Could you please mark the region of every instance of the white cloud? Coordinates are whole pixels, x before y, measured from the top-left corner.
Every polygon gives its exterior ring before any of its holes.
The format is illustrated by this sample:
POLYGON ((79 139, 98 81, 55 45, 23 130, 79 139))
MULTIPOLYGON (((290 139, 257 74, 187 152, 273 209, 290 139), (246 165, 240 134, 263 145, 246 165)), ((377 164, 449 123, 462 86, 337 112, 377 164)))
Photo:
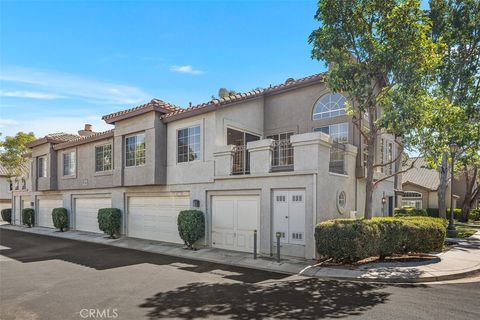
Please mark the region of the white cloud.
POLYGON ((14 136, 18 131, 29 132, 34 132, 36 137, 42 137, 50 133, 63 132, 77 134, 77 131, 83 129, 86 123, 93 125, 93 131, 98 132, 108 130, 113 128, 113 126, 107 124, 102 120, 100 115, 90 115, 92 116, 66 117, 45 117, 29 119, 27 116, 25 120, 19 120, 5 119, 11 122, 3 124, 4 120, 0 119, 0 131, 2 132, 2 136, 14 136))
POLYGON ((190 65, 185 65, 183 66, 172 66, 170 69, 171 71, 181 73, 192 74, 196 75, 204 73, 203 72, 203 71, 196 69, 195 69, 190 65))
POLYGON ((0 119, 0 128, 6 127, 9 126, 14 126, 19 124, 18 122, 12 119, 0 119))
POLYGON ((49 93, 30 91, 12 91, 0 90, 0 96, 7 97, 25 98, 38 99, 43 99, 50 100, 63 98, 65 97, 60 95, 49 93))
POLYGON ((33 87, 35 91, 47 91, 55 95, 79 99, 92 102, 101 103, 108 103, 133 104, 143 102, 149 99, 149 95, 141 89, 133 86, 126 85, 108 82, 72 74, 48 70, 42 70, 20 67, 4 67, 0 75, 0 80, 7 82, 33 87))

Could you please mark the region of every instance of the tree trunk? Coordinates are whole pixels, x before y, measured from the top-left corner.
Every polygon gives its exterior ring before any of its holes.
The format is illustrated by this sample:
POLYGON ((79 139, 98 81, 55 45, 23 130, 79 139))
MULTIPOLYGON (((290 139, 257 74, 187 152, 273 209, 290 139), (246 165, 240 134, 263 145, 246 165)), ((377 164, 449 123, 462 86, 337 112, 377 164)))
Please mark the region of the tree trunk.
POLYGON ((476 164, 474 164, 471 171, 472 173, 472 177, 470 177, 470 172, 466 166, 464 166, 464 171, 466 187, 466 191, 462 207, 461 222, 468 222, 468 218, 474 198, 476 195, 474 190, 478 172, 478 168, 476 164))
POLYGON ((440 180, 437 193, 438 195, 438 201, 439 217, 443 218, 447 218, 446 209, 446 192, 448 173, 448 156, 445 152, 442 156, 442 160, 439 168, 440 174, 440 180))
MULTIPOLYGON (((399 207, 397 194, 395 191, 398 190, 402 190, 401 179, 401 174, 397 174, 394 176, 394 194, 395 204, 394 202, 395 207, 399 207)), ((396 159, 394 165, 394 172, 396 173, 400 171, 401 170, 402 162, 402 156, 398 157, 395 153, 396 159)), ((397 146, 399 146, 396 151, 400 154, 404 151, 402 146, 400 142, 400 137, 396 136, 395 135, 395 139, 397 142, 397 146)))
POLYGON ((371 219, 373 215, 372 208, 374 185, 373 179, 374 171, 374 161, 376 138, 376 134, 374 125, 372 125, 374 120, 371 112, 369 112, 370 127, 370 131, 368 134, 367 151, 368 153, 366 167, 366 191, 365 206, 365 210, 364 219, 371 219))

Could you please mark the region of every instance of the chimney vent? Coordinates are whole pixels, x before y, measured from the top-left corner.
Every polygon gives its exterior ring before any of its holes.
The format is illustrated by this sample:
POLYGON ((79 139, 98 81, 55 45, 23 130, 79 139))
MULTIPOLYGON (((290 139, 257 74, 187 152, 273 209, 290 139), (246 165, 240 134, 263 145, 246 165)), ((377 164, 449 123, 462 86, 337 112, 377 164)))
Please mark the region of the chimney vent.
POLYGON ((89 136, 95 133, 92 130, 93 126, 90 124, 85 124, 83 130, 79 130, 78 133, 81 136, 89 136))
POLYGON ((85 124, 84 129, 84 131, 92 131, 92 125, 90 124, 85 124))

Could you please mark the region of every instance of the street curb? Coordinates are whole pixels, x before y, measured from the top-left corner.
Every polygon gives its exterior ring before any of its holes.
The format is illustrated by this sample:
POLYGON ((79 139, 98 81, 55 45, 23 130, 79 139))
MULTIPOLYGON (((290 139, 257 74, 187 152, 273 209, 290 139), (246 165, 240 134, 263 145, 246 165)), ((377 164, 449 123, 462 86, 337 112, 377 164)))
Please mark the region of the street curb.
MULTIPOLYGON (((472 270, 439 276, 429 276, 417 278, 405 278, 401 277, 383 278, 371 278, 328 276, 314 275, 297 272, 298 273, 268 268, 260 266, 254 266, 237 262, 224 261, 220 262, 218 260, 202 257, 185 257, 187 256, 166 252, 157 252, 150 250, 139 248, 130 248, 114 243, 104 243, 86 239, 74 239, 60 235, 62 234, 46 234, 32 230, 25 229, 17 226, 8 224, 9 225, 0 225, 0 229, 15 231, 70 240, 109 246, 126 249, 133 250, 185 259, 200 261, 231 266, 282 274, 291 275, 295 275, 320 279, 337 280, 374 283, 392 283, 396 284, 405 283, 422 283, 455 280, 471 277, 480 274, 480 263, 477 268, 472 270)), ((68 233, 68 231, 63 233, 64 234, 68 233)))

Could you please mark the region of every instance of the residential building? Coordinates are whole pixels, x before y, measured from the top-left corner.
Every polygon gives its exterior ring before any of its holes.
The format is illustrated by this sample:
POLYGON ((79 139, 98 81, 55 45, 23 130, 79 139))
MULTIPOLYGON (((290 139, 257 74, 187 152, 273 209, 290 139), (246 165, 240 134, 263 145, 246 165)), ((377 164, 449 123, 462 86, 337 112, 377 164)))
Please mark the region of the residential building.
POLYGON ((12 195, 11 190, 13 189, 13 185, 9 178, 8 172, 4 166, 0 165, 0 210, 6 209, 7 208, 11 208, 11 203, 12 195))
MULTIPOLYGON (((99 208, 116 207, 122 212, 122 235, 131 237, 181 243, 177 230, 176 219, 179 211, 194 208, 204 211, 206 219, 206 235, 201 244, 223 249, 252 252, 253 248, 254 230, 257 230, 259 253, 268 254, 276 251, 275 237, 279 232, 282 255, 315 258, 314 227, 320 221, 335 218, 363 217, 365 187, 364 148, 360 133, 344 109, 348 95, 328 92, 323 73, 296 80, 290 78, 282 84, 218 99, 183 109, 157 99, 140 106, 104 116, 103 120, 115 127, 110 131, 95 133, 89 125, 77 135, 53 134, 28 144, 32 152, 31 198, 36 210, 38 226, 52 227, 51 210, 56 207, 67 207, 71 228, 98 233, 97 214, 99 208)), ((387 215, 393 211, 394 181, 390 178, 379 183, 374 193, 373 208, 375 216, 387 215)), ((383 134, 384 148, 377 147, 376 160, 396 157, 392 136, 383 134)), ((385 173, 377 171, 375 178, 383 177, 385 173)), ((18 216, 20 205, 13 210, 18 216)))

